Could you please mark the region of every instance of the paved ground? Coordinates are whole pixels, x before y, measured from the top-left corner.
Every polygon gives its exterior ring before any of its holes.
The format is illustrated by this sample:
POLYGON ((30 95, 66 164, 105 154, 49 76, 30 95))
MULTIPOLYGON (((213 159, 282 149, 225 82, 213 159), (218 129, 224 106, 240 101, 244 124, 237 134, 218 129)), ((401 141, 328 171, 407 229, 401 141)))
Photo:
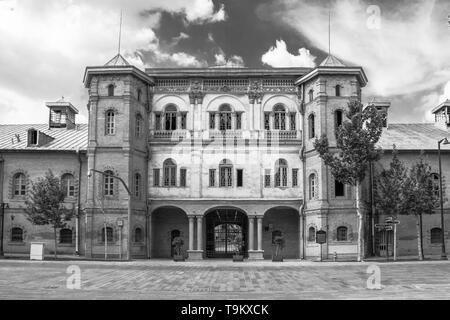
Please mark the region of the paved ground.
POLYGON ((29 261, 28 260, 0 260, 0 299, 450 299, 450 261, 399 262, 393 263, 371 262, 358 263, 354 262, 323 262, 289 261, 281 263, 274 263, 270 261, 235 263, 227 261, 177 262, 160 260, 123 262, 81 261, 29 261), (370 276, 366 271, 370 265, 379 266, 381 273, 381 290, 367 290, 367 281, 370 276), (67 273, 67 267, 77 265, 81 271, 81 289, 67 289, 67 281, 71 274, 67 273))

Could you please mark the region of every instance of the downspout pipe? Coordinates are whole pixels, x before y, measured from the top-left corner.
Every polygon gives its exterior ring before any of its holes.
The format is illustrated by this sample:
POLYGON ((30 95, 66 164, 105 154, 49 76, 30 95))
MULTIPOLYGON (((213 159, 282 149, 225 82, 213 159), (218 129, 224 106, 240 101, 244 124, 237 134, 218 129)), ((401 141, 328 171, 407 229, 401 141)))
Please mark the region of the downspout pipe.
POLYGON ((75 224, 75 253, 78 257, 80 255, 79 250, 80 241, 79 232, 79 226, 81 211, 81 190, 82 168, 82 163, 81 154, 79 148, 76 151, 78 163, 79 163, 78 182, 78 187, 77 206, 77 210, 75 224))

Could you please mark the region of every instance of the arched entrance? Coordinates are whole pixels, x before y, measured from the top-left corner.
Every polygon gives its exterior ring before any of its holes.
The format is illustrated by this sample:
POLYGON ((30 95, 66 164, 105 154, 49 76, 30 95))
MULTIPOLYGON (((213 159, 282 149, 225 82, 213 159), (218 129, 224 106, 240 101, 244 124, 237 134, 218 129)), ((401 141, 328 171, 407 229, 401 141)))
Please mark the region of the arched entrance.
POLYGON ((206 258, 230 258, 237 252, 247 257, 247 242, 248 220, 246 215, 242 210, 234 208, 218 208, 212 210, 206 214, 205 218, 206 222, 206 258), (240 246, 238 239, 242 238, 242 243, 240 246))

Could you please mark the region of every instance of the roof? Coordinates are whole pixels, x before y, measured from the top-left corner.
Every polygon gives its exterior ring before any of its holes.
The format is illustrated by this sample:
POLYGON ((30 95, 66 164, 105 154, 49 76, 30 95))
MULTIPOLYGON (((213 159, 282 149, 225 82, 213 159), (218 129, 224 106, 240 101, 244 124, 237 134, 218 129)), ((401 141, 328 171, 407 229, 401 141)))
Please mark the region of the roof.
POLYGON ((433 108, 431 112, 434 113, 438 112, 439 111, 443 108, 446 107, 450 107, 450 100, 447 99, 447 100, 438 105, 437 107, 433 108))
POLYGON ((311 71, 311 68, 254 68, 234 67, 230 68, 224 67, 218 68, 147 68, 145 71, 149 76, 161 78, 163 77, 167 78, 172 77, 192 77, 196 78, 201 77, 225 77, 229 76, 238 77, 249 77, 256 76, 254 77, 269 76, 283 76, 300 77, 311 71))
POLYGON ((55 102, 47 102, 45 103, 47 107, 51 108, 54 107, 65 107, 70 109, 73 113, 77 114, 79 113, 78 109, 73 106, 70 102, 64 100, 64 97, 63 97, 55 102))
POLYGON ((28 150, 57 151, 75 151, 77 150, 86 151, 88 142, 88 124, 77 124, 74 129, 60 128, 50 128, 49 130, 48 124, 19 124, 17 125, 0 125, 0 152, 6 150, 19 150, 24 151, 28 150), (27 147, 27 131, 32 128, 42 132, 55 139, 47 144, 39 147, 27 147), (16 134, 18 134, 20 138, 20 142, 17 142, 16 134))
POLYGON ((106 66, 130 66, 130 65, 126 59, 119 53, 115 56, 104 65, 106 66))
MULTIPOLYGON (((384 149, 389 150, 393 150, 393 144, 395 144, 397 150, 437 150, 437 144, 439 140, 450 136, 448 131, 437 126, 433 123, 417 123, 415 124, 389 124, 387 128, 383 129, 382 135, 377 145, 384 149)), ((450 145, 441 145, 441 149, 450 150, 450 145)))
POLYGON ((331 67, 344 67, 347 66, 338 59, 334 56, 332 55, 328 55, 324 61, 320 64, 320 66, 331 67))

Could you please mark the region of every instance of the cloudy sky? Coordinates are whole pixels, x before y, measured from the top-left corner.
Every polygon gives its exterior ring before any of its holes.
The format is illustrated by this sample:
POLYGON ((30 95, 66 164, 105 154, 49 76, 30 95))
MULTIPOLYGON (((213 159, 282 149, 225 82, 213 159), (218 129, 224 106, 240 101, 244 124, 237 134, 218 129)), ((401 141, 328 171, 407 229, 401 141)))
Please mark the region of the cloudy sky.
POLYGON ((377 96, 392 100, 391 122, 422 122, 432 120, 430 109, 450 96, 450 1, 446 0, 337 0, 125 0, 0 0, 0 123, 46 123, 48 114, 43 102, 56 100, 63 96, 80 110, 79 122, 86 122, 87 92, 81 84, 85 66, 102 65, 117 53, 120 10, 123 8, 122 52, 128 61, 139 67, 203 67, 221 65, 240 67, 314 67, 326 57, 328 50, 328 9, 332 11, 331 52, 342 60, 364 67, 370 82, 363 92, 365 101, 377 96))

